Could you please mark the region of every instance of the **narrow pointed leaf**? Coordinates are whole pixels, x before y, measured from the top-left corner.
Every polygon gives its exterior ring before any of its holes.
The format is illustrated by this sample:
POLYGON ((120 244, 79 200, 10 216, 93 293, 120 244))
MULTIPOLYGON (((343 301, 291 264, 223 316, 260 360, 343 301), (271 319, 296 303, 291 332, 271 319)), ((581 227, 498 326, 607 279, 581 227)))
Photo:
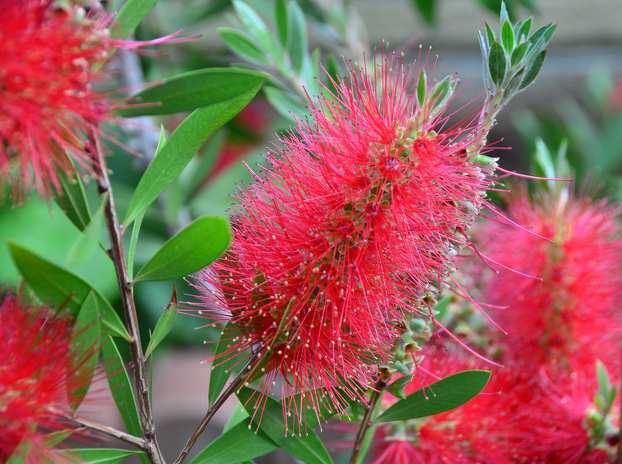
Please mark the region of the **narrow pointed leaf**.
POLYGON ((129 335, 123 323, 108 301, 91 285, 81 278, 67 270, 48 261, 25 248, 13 243, 8 244, 13 261, 24 279, 42 301, 57 309, 67 307, 75 316, 91 291, 98 302, 102 323, 109 334, 122 337, 129 340, 129 335))
POLYGON ((508 54, 511 54, 514 48, 515 41, 514 32, 511 24, 508 20, 502 24, 501 35, 502 39, 503 47, 508 54))
POLYGON ((521 81, 520 90, 524 89, 534 82, 541 69, 545 59, 546 55, 546 50, 541 52, 527 70, 522 82, 521 81))
POLYGON ((114 38, 126 38, 130 37, 141 22, 153 8, 157 2, 157 0, 128 0, 117 14, 111 28, 111 33, 114 38))
POLYGON ((288 51, 295 73, 301 73, 307 52, 308 47, 307 38, 307 33, 304 14, 296 1, 292 1, 289 6, 288 31, 288 51))
POLYGON ((142 431, 136 402, 128 374, 125 368, 123 360, 113 339, 109 337, 102 342, 102 358, 105 371, 108 379, 108 383, 114 400, 122 419, 128 433, 137 436, 142 436, 142 431))
POLYGON ((262 407, 261 419, 256 422, 252 421, 252 427, 260 429, 269 438, 290 454, 308 464, 329 464, 333 461, 328 451, 314 430, 304 430, 307 435, 300 437, 295 435, 298 431, 295 426, 291 425, 286 429, 283 419, 282 404, 270 398, 263 397, 257 392, 248 388, 242 388, 237 394, 241 403, 251 415, 256 406, 262 407), (256 403, 260 401, 266 402, 260 406, 256 403), (292 435, 285 436, 286 432, 292 435))
POLYGON ((218 437, 192 459, 191 464, 235 464, 244 462, 264 455, 278 449, 278 445, 273 442, 261 432, 257 433, 251 429, 250 420, 246 419, 218 437))
POLYGON ((101 342, 101 332, 98 299, 91 290, 84 301, 73 326, 71 346, 71 362, 68 368, 68 400, 74 411, 80 405, 90 386, 96 368, 101 342))
MULTIPOLYGON (((148 115, 158 115, 192 111, 198 108, 230 102, 234 105, 234 100, 249 93, 256 93, 266 78, 265 74, 251 70, 229 67, 231 68, 208 68, 184 73, 165 80, 161 84, 151 86, 131 98, 129 102, 135 106, 116 111, 120 116, 129 117, 148 115)), ((225 111, 226 106, 221 108, 225 111)))
POLYGON ((195 110, 183 121, 171 135, 151 162, 140 180, 128 207, 128 212, 124 222, 126 226, 140 214, 144 212, 166 187, 170 185, 181 173, 191 159, 210 136, 232 118, 248 104, 256 94, 261 86, 261 83, 256 83, 250 88, 231 99, 195 110))
POLYGON ((208 395, 209 404, 213 404, 221 393, 230 375, 231 369, 236 370, 235 367, 240 365, 239 361, 245 355, 243 354, 229 356, 229 353, 232 348, 233 340, 238 332, 238 330, 233 324, 229 323, 223 329, 214 353, 214 357, 211 370, 210 377, 208 395))
POLYGON ((496 42, 491 45, 490 50, 488 61, 488 66, 491 78, 494 83, 498 86, 502 83, 505 77, 506 69, 507 68, 506 63, 505 53, 502 47, 499 43, 496 42))
POLYGON ((231 238, 231 232, 229 224, 226 219, 219 217, 204 216, 196 220, 166 242, 136 275, 135 281, 154 280, 166 280, 184 276, 204 268, 220 256, 228 248, 231 238))
POLYGON ((119 449, 72 449, 61 452, 67 457, 70 462, 74 460, 86 464, 121 464, 127 459, 134 456, 144 456, 144 453, 140 451, 136 451, 119 449))
POLYGON ((407 420, 435 415, 459 407, 480 393, 486 385, 490 377, 490 372, 479 370, 470 370, 460 372, 433 383, 417 391, 406 398, 397 402, 378 417, 377 422, 386 422, 407 420))
POLYGON ((253 42, 249 37, 242 33, 233 29, 226 27, 220 27, 218 31, 221 38, 233 52, 245 60, 262 64, 268 64, 264 54, 253 42))
POLYGON ((145 357, 148 358, 151 354, 170 332, 174 325, 177 313, 177 310, 175 304, 170 304, 161 315, 155 327, 150 339, 149 343, 145 352, 145 357))
POLYGON ((57 193, 56 198, 56 202, 65 214, 76 227, 80 230, 84 230, 91 221, 91 215, 84 187, 81 178, 77 175, 70 180, 63 171, 58 172, 61 188, 61 192, 57 193))
POLYGON ((287 47, 288 37, 288 13, 287 0, 276 0, 275 5, 275 18, 277 29, 278 37, 280 42, 283 47, 287 47))

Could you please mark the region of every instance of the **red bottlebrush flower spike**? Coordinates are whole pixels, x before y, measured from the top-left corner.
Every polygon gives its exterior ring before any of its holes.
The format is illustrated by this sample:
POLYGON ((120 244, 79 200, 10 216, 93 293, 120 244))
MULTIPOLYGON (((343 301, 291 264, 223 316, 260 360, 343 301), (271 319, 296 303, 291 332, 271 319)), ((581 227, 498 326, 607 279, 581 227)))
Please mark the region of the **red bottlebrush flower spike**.
POLYGON ((28 462, 38 462, 38 456, 48 456, 45 441, 45 433, 66 428, 63 424, 62 414, 69 411, 67 381, 67 376, 71 365, 70 354, 71 325, 68 321, 52 314, 43 308, 34 308, 26 306, 12 296, 7 296, 0 304, 0 337, 3 341, 0 345, 0 461, 5 462, 13 453, 21 442, 27 440, 30 449, 28 462))
MULTIPOLYGON (((409 456, 417 464, 602 464, 614 462, 606 448, 607 433, 615 429, 616 422, 605 434, 594 436, 590 430, 599 430, 590 423, 591 413, 596 412, 595 397, 598 389, 594 361, 588 366, 582 365, 572 366, 571 373, 545 368, 534 371, 517 362, 493 371, 490 382, 482 393, 465 404, 453 410, 425 418, 399 423, 386 424, 380 429, 376 438, 374 464, 388 464, 395 455, 409 456)), ((462 370, 481 367, 474 358, 440 349, 437 344, 425 348, 426 356, 413 381, 405 390, 408 395, 437 380, 429 375, 445 377, 462 370)), ((617 418, 617 406, 608 412, 608 417, 617 418)))
POLYGON ((282 140, 282 147, 268 157, 271 165, 257 182, 240 195, 241 213, 234 218, 234 242, 225 257, 198 275, 197 286, 203 291, 201 310, 205 318, 232 321, 241 331, 229 355, 245 349, 268 358, 266 392, 270 391, 273 378, 280 375, 285 381, 284 391, 310 391, 313 409, 324 399, 337 410, 347 405, 344 396, 359 397, 358 388, 368 386, 375 372, 374 365, 385 360, 397 332, 395 322, 404 320, 404 312, 428 315, 420 299, 450 268, 455 249, 465 244, 464 233, 470 226, 484 200, 484 193, 489 184, 487 169, 474 164, 466 150, 483 136, 475 127, 445 129, 446 118, 433 115, 431 105, 418 103, 410 71, 396 60, 386 57, 369 71, 351 70, 347 79, 338 84, 336 97, 310 103, 311 119, 298 124, 296 132, 282 140))
POLYGON ((92 164, 86 139, 103 122, 111 119, 111 106, 104 95, 94 90, 93 85, 104 76, 103 64, 115 48, 133 49, 172 41, 176 34, 145 42, 116 40, 109 37, 109 19, 103 11, 92 11, 87 17, 79 6, 57 7, 53 0, 0 0, 0 40, 3 45, 0 49, 0 173, 3 178, 0 187, 7 183, 12 185, 15 193, 34 188, 47 197, 60 187, 58 170, 72 175, 75 163, 90 173, 92 164))
POLYGON ((523 195, 512 201, 509 209, 514 220, 533 232, 550 240, 545 240, 518 228, 490 223, 485 226, 479 236, 480 247, 484 255, 494 260, 490 264, 500 272, 486 283, 485 299, 510 307, 495 312, 495 319, 510 333, 506 336, 499 336, 498 340, 507 347, 507 354, 527 362, 537 369, 540 364, 548 362, 562 366, 572 362, 592 366, 596 358, 602 358, 617 373, 620 368, 615 354, 619 352, 620 326, 619 307, 622 295, 622 243, 620 230, 615 220, 617 212, 602 202, 592 203, 583 199, 543 197, 532 203, 523 195), (540 276, 542 280, 530 279, 510 270, 540 276), (493 262, 501 263, 504 267, 499 269, 493 262))
POLYGON ((107 32, 101 21, 77 18, 73 10, 61 10, 48 0, 0 0, 3 13, 0 17, 0 40, 3 44, 0 54, 0 168, 3 176, 19 190, 35 187, 40 193, 47 195, 60 186, 57 171, 73 172, 70 158, 86 169, 91 162, 84 146, 85 135, 108 115, 107 106, 103 98, 92 89, 92 83, 100 76, 94 65, 104 60, 110 48, 107 32), (14 161, 20 171, 11 172, 14 161))

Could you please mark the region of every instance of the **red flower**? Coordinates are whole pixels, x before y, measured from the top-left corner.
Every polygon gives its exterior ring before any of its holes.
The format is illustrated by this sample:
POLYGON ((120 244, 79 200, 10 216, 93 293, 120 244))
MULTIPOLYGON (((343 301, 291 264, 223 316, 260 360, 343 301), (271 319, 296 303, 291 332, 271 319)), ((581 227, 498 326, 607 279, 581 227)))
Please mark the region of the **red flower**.
POLYGON ((404 312, 428 314, 419 299, 448 270, 455 249, 465 243, 463 233, 470 226, 480 208, 488 181, 486 174, 467 157, 466 148, 481 136, 474 128, 446 129, 444 118, 430 116, 429 106, 420 107, 414 94, 411 76, 401 63, 385 58, 370 71, 353 71, 339 85, 335 99, 325 98, 310 104, 311 119, 298 124, 297 131, 284 139, 280 149, 269 156, 270 165, 256 183, 240 194, 241 211, 234 219, 235 241, 225 257, 198 276, 198 286, 204 288, 201 310, 212 320, 232 320, 242 331, 229 354, 251 349, 261 357, 269 352, 267 392, 275 375, 285 379, 286 390, 328 392, 309 398, 314 408, 325 399, 338 410, 347 404, 343 395, 353 397, 372 380, 374 364, 385 359, 396 331, 395 321, 402 321, 404 312))
POLYGON ((533 203, 524 195, 513 200, 510 206, 510 212, 515 221, 534 233, 516 227, 488 223, 479 236, 481 250, 499 273, 487 281, 484 299, 510 307, 495 312, 495 319, 510 333, 506 336, 500 335, 496 338, 507 348, 506 356, 517 358, 537 369, 544 362, 564 367, 569 364, 593 366, 595 359, 601 358, 617 373, 619 369, 617 355, 619 351, 620 327, 619 307, 622 294, 622 244, 619 228, 615 220, 617 212, 603 202, 591 203, 587 200, 544 197, 533 203), (527 278, 509 269, 539 277, 543 280, 527 278))
POLYGON ((0 18, 0 40, 3 44, 0 54, 0 168, 14 187, 25 188, 35 187, 42 195, 60 187, 57 169, 67 172, 74 171, 69 158, 86 169, 91 162, 84 146, 85 135, 109 114, 103 97, 93 90, 92 83, 101 75, 94 65, 102 62, 111 47, 106 28, 101 21, 76 17, 77 9, 63 10, 56 8, 51 0, 0 0, 2 11, 0 18))
POLYGON ((71 365, 69 348, 71 331, 71 326, 68 321, 52 314, 43 308, 35 308, 26 306, 11 296, 7 296, 0 304, 0 382, 0 461, 5 462, 23 440, 27 440, 30 447, 30 460, 38 461, 37 457, 47 454, 43 433, 63 429, 62 415, 68 408, 67 374, 71 365))
MULTIPOLYGON (((409 452, 413 462, 425 464, 592 464, 613 462, 606 450, 593 446, 589 432, 588 415, 594 408, 594 399, 597 389, 595 366, 576 366, 570 374, 544 368, 535 372, 518 363, 513 363, 501 368, 495 368, 490 381, 483 392, 465 404, 453 410, 429 417, 401 423, 385 424, 376 436, 376 464, 390 463, 387 457, 394 452, 406 453, 407 443, 412 448, 409 452), (394 443, 397 437, 399 445, 394 443)), ((426 356, 412 383, 406 389, 406 393, 412 393, 436 381, 429 373, 442 378, 466 369, 482 368, 474 358, 430 346, 425 349, 426 356)), ((617 408, 609 416, 617 417, 617 408)))
POLYGON ((104 95, 95 91, 92 85, 103 77, 103 65, 114 48, 133 48, 170 42, 176 34, 147 42, 123 41, 110 38, 107 26, 110 21, 102 11, 92 11, 87 17, 81 8, 72 5, 62 9, 51 0, 0 0, 0 41, 3 45, 0 49, 0 173, 16 192, 33 188, 46 196, 60 187, 58 170, 72 174, 75 168, 71 161, 90 172, 92 164, 86 145, 87 137, 104 121, 111 119, 110 106, 104 95))

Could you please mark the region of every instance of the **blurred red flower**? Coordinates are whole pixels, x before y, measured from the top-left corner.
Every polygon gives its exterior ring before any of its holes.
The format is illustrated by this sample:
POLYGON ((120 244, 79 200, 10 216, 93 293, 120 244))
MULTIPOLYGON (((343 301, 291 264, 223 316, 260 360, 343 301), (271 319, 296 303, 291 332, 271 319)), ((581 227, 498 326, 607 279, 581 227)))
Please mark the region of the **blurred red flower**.
POLYGON ((63 420, 63 415, 69 412, 69 397, 77 386, 67 380, 72 368, 70 348, 71 334, 71 325, 70 321, 53 314, 45 308, 37 308, 26 305, 9 294, 0 304, 0 385, 0 461, 5 462, 13 453, 19 444, 25 441, 30 448, 28 462, 39 462, 48 452, 45 441, 46 433, 70 428, 63 420))

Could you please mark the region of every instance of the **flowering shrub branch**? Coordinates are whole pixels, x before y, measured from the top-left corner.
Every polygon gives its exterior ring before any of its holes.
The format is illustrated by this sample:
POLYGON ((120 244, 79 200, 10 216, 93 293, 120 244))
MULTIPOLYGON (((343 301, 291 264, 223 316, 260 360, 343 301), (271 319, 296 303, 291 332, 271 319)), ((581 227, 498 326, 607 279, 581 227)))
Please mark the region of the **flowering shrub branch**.
MULTIPOLYGON (((254 9, 241 0, 232 2, 242 30, 223 28, 219 34, 228 47, 255 68, 201 68, 149 84, 126 99, 98 91, 117 49, 129 50, 186 41, 178 33, 143 42, 128 39, 156 1, 128 0, 115 17, 94 2, 39 0, 1 0, 0 37, 18 57, 0 52, 0 169, 18 207, 31 190, 58 204, 81 235, 62 266, 15 242, 8 247, 24 282, 19 292, 9 292, 0 303, 0 360, 0 461, 5 462, 118 462, 132 455, 147 463, 165 464, 153 412, 147 361, 173 329, 179 313, 222 329, 211 363, 209 407, 173 463, 248 461, 279 448, 306 464, 333 464, 333 456, 315 429, 332 418, 349 418, 359 423, 349 447, 351 464, 413 462, 594 464, 612 461, 619 431, 617 392, 620 322, 615 312, 621 291, 622 244, 613 209, 572 194, 571 187, 557 181, 572 174, 564 155, 539 150, 537 164, 547 182, 531 196, 520 190, 508 199, 507 214, 488 197, 511 172, 499 166, 486 143, 500 111, 537 78, 556 26, 550 24, 531 33, 532 19, 512 22, 502 1, 499 32, 487 25, 480 35, 486 96, 479 110, 467 116, 450 111, 459 81, 454 74, 437 80, 423 55, 411 66, 404 57, 384 50, 358 66, 310 51, 304 10, 296 2, 275 1, 275 33, 254 9), (262 88, 271 104, 294 123, 257 168, 246 165, 253 181, 237 193, 238 206, 230 220, 210 215, 191 219, 138 267, 145 222, 165 189, 176 200, 185 197, 180 180, 203 145, 251 102, 262 88), (122 208, 112 192, 108 124, 124 118, 153 118, 188 112, 170 133, 162 126, 158 144, 122 208), (135 290, 144 282, 169 281, 185 277, 194 291, 180 302, 175 287, 143 350, 135 290), (99 359, 126 431, 86 418, 78 411, 99 372, 99 359), (123 322, 111 302, 73 266, 101 246, 114 270, 123 322), (239 406, 226 431, 191 458, 191 450, 226 400, 235 396, 239 406), (137 449, 69 449, 64 439, 80 433, 112 438, 137 449), (99 208, 91 210, 87 179, 98 188, 99 208), (129 374, 116 341, 129 346, 129 374), (494 221, 479 223, 482 210, 494 212, 494 221), (463 266, 466 249, 477 259, 463 266), (472 297, 463 282, 474 283, 472 297)), ((339 37, 339 45, 358 55, 365 40, 347 34, 354 21, 344 3, 334 11, 319 10, 339 37)), ((431 18, 430 2, 415 2, 431 18)), ((203 184, 200 178, 186 193, 203 184)))

